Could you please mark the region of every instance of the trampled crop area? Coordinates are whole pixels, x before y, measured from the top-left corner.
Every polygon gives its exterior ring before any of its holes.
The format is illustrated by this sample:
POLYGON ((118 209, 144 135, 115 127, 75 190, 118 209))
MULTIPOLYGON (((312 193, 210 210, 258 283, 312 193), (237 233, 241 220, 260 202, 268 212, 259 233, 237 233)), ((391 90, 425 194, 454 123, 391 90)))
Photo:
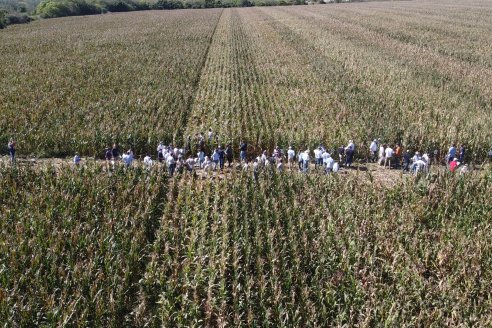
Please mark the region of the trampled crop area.
POLYGON ((486 1, 466 2, 446 0, 435 2, 380 2, 343 5, 170 11, 106 15, 34 22, 28 26, 12 27, 0 34, 0 108, 3 118, 0 124, 0 142, 5 143, 11 135, 18 140, 19 153, 58 156, 80 152, 84 155, 100 155, 104 147, 113 142, 135 149, 138 154, 153 151, 158 141, 181 143, 188 134, 193 135, 211 128, 218 133, 222 142, 231 141, 237 146, 242 137, 257 149, 272 149, 276 143, 285 148, 289 144, 312 147, 320 142, 330 146, 338 146, 350 139, 361 145, 374 137, 420 150, 446 149, 452 141, 466 142, 472 156, 483 157, 492 139, 492 87, 492 5, 486 1))
MULTIPOLYGON (((86 161, 81 166, 33 164, 27 158, 15 166, 0 161, 0 322, 1 326, 160 327, 365 327, 492 326, 492 167, 484 165, 462 176, 438 168, 426 174, 404 176, 392 169, 393 183, 381 184, 359 165, 348 174, 301 174, 289 169, 280 173, 271 167, 261 168, 256 179, 251 171, 230 169, 214 178, 178 172, 170 178, 164 165, 107 168, 103 161, 86 161)), ((220 142, 232 142, 236 148, 242 138, 249 142, 252 153, 279 146, 312 147, 321 142, 330 149, 354 139, 361 154, 369 139, 379 137, 386 142, 400 142, 409 149, 446 149, 452 141, 466 142, 470 162, 484 158, 492 140, 492 3, 485 1, 426 1, 378 2, 288 7, 154 11, 35 21, 27 26, 11 26, 0 32, 0 145, 15 137, 18 155, 59 156, 80 152, 83 156, 101 156, 104 147, 116 141, 123 150, 131 146, 137 154, 154 153, 158 142, 182 144, 187 136, 213 128, 220 142)))

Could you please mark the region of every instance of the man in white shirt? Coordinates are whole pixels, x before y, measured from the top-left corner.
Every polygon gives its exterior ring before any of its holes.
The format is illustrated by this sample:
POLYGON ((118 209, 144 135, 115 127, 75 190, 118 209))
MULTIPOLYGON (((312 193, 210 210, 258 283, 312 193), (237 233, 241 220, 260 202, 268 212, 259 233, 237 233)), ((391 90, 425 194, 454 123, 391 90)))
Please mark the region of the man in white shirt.
POLYGON ((174 157, 170 154, 169 154, 166 159, 166 163, 168 168, 168 172, 170 176, 173 176, 175 170, 176 164, 174 157))
POLYGON ((377 154, 378 148, 377 141, 375 138, 371 143, 369 148, 370 150, 370 159, 372 162, 376 162, 377 158, 377 154))
POLYGON ((289 146, 289 148, 287 152, 289 167, 289 169, 291 169, 293 161, 294 161, 295 156, 295 152, 292 148, 292 146, 289 146))
POLYGON ((302 156, 303 162, 303 172, 306 173, 307 173, 309 169, 309 165, 310 159, 309 152, 310 152, 308 148, 303 154, 302 156))
POLYGON ((152 159, 151 159, 150 155, 147 154, 144 158, 143 162, 147 169, 150 169, 153 163, 152 159))
POLYGON ((394 151, 389 144, 385 150, 385 158, 384 167, 388 166, 388 168, 391 168, 391 164, 394 152, 394 151))
POLYGON ((315 169, 322 166, 322 153, 321 146, 315 149, 314 148, 315 164, 315 169))
POLYGON ((335 163, 333 159, 329 153, 326 153, 325 162, 325 169, 327 174, 331 173, 333 169, 334 163, 335 163))

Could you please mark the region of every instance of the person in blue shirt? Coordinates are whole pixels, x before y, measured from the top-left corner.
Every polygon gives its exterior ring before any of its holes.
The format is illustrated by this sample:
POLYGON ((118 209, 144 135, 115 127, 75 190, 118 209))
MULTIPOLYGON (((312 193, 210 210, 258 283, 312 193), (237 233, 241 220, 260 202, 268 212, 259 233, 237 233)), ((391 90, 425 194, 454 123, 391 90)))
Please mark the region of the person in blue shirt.
POLYGON ((241 161, 245 161, 247 157, 247 143, 245 141, 241 141, 239 151, 240 149, 240 159, 241 161))
POLYGON ((456 151, 457 153, 456 145, 453 143, 451 147, 449 148, 448 153, 447 159, 449 164, 456 156, 456 151))

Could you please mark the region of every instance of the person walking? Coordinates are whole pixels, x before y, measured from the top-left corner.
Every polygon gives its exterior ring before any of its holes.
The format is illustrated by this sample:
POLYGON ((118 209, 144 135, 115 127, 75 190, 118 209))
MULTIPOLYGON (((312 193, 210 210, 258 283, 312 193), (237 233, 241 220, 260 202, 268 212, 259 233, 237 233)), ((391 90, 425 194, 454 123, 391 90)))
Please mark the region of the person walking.
POLYGON ((8 147, 11 163, 14 164, 16 159, 15 160, 16 150, 16 143, 14 139, 12 138, 11 138, 8 143, 8 147))
POLYGON ((384 144, 382 144, 379 149, 378 164, 380 165, 384 165, 385 161, 385 155, 386 145, 384 144))

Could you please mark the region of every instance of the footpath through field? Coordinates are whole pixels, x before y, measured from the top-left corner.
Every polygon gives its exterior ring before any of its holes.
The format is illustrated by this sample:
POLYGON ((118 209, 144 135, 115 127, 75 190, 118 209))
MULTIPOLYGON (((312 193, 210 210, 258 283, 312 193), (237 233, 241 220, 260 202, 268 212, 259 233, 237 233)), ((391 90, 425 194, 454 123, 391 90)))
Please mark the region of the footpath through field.
MULTIPOLYGON (((341 167, 339 172, 330 174, 342 177, 356 176, 372 184, 376 187, 392 187, 400 181, 406 179, 410 179, 416 176, 411 173, 403 173, 401 169, 394 168, 389 169, 375 163, 367 163, 359 161, 349 168, 341 167)), ((68 169, 75 170, 76 168, 71 158, 21 158, 16 158, 16 165, 20 167, 29 167, 40 170, 52 167, 58 170, 63 170, 68 169)), ((196 176, 204 180, 211 179, 225 179, 232 178, 233 174, 242 172, 249 174, 253 174, 253 169, 251 164, 246 172, 239 161, 234 161, 230 168, 226 163, 223 170, 212 170, 208 173, 196 165, 193 171, 196 176)), ((79 168, 88 167, 95 165, 99 165, 102 171, 110 171, 114 168, 108 161, 99 159, 89 158, 83 158, 79 168)), ((295 174, 304 175, 305 173, 299 171, 297 162, 294 162, 291 169, 286 163, 283 174, 295 174)), ((166 164, 154 161, 150 170, 154 172, 162 172, 162 174, 167 174, 166 164)), ((444 165, 431 165, 429 174, 442 174, 448 170, 444 165)), ((323 168, 316 169, 314 163, 311 163, 307 174, 311 176, 316 175, 321 176, 325 175, 323 168)), ((466 174, 480 174, 485 171, 490 164, 485 163, 474 167, 466 174)), ((146 168, 142 160, 135 160, 130 169, 141 168, 146 168)), ((9 156, 4 156, 0 158, 0 165, 7 166, 11 166, 9 156)), ((124 165, 120 159, 115 165, 123 169, 124 165)), ((182 175, 191 177, 191 174, 185 170, 182 175)))

